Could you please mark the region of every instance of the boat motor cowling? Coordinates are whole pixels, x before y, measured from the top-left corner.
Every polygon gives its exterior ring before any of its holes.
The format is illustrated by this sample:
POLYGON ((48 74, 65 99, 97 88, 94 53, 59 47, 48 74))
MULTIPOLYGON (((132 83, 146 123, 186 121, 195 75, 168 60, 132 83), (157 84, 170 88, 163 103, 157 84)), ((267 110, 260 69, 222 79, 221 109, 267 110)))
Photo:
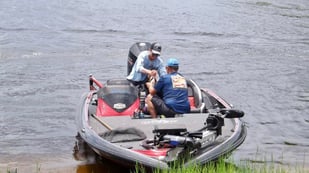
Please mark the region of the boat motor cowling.
POLYGON ((147 42, 138 42, 134 44, 130 47, 128 55, 127 66, 127 75, 129 75, 132 69, 132 67, 133 67, 138 56, 142 51, 149 50, 151 45, 151 43, 147 42))

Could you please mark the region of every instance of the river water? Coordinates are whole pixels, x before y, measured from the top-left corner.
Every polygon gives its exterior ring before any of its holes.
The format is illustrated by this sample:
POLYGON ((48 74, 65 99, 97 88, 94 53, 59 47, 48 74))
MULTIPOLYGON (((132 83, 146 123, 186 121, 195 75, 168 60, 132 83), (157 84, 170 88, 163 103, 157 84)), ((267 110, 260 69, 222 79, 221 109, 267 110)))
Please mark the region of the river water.
POLYGON ((285 165, 302 165, 309 166, 309 11, 309 0, 215 0, 211 1, 199 0, 189 1, 169 0, 146 1, 141 0, 129 1, 116 0, 112 1, 62 0, 45 1, 41 0, 0 0, 0 7, 0 172, 17 168, 19 173, 40 171, 45 172, 86 172, 91 165, 107 171, 110 167, 103 164, 88 164, 83 161, 76 161, 72 155, 74 147, 76 131, 75 118, 82 93, 88 91, 88 74, 92 74, 101 81, 116 77, 126 77, 126 63, 129 47, 134 43, 139 41, 160 42, 163 48, 161 58, 177 57, 181 63, 180 72, 187 77, 195 80, 200 86, 209 88, 246 113, 244 119, 248 128, 248 135, 245 141, 231 156, 237 163, 245 161, 264 162, 273 162, 285 165))

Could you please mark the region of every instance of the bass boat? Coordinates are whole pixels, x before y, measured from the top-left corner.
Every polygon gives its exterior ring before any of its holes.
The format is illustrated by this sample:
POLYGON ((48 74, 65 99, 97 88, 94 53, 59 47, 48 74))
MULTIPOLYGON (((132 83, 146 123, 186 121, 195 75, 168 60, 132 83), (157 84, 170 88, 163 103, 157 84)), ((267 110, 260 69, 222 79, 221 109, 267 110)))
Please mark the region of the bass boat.
MULTIPOLYGON (((132 168, 138 164, 146 168, 169 169, 176 163, 183 163, 179 166, 186 167, 192 164, 204 164, 229 154, 244 142, 246 135, 246 127, 241 119, 244 115, 243 111, 235 109, 227 102, 212 91, 206 88, 200 88, 195 81, 191 79, 187 80, 188 93, 191 109, 190 113, 182 114, 178 114, 171 118, 166 118, 163 116, 156 118, 150 118, 150 115, 145 114, 141 111, 145 103, 145 98, 146 94, 145 87, 135 86, 125 79, 112 79, 108 80, 103 84, 93 76, 89 75, 89 81, 90 91, 83 95, 79 111, 76 117, 79 136, 95 153, 104 158, 132 168)), ((128 60, 128 74, 140 52, 149 49, 150 43, 143 43, 139 42, 132 45, 129 51, 128 60)))

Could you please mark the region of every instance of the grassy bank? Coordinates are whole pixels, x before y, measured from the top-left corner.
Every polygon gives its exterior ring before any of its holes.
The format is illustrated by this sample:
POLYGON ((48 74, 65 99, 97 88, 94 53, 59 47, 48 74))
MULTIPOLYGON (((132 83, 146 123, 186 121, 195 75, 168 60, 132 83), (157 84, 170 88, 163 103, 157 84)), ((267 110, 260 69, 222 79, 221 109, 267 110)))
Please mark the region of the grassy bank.
MULTIPOLYGON (((309 169, 308 165, 305 165, 305 161, 303 165, 293 166, 288 166, 283 164, 279 164, 276 162, 256 162, 248 161, 236 164, 233 160, 220 159, 216 162, 211 162, 205 165, 201 166, 197 164, 193 164, 188 167, 184 168, 178 167, 177 164, 172 169, 168 170, 160 170, 158 169, 153 171, 153 173, 309 173, 309 169)), ((77 172, 82 173, 96 173, 109 172, 106 167, 98 167, 98 169, 95 167, 85 167, 88 169, 79 170, 75 170, 73 167, 69 170, 42 169, 42 167, 40 164, 32 165, 32 169, 26 172, 29 173, 77 173, 77 172)), ((16 173, 25 172, 25 171, 24 168, 22 172, 20 168, 9 168, 0 170, 0 173, 16 173)), ((143 168, 136 166, 135 170, 132 170, 131 173, 150 173, 143 168)))
MULTIPOLYGON (((180 173, 178 172, 185 173, 238 173, 309 173, 309 168, 307 168, 303 166, 299 166, 289 167, 284 165, 280 165, 273 163, 266 162, 264 163, 257 163, 247 162, 236 166, 233 162, 234 161, 226 161, 223 159, 218 160, 220 161, 215 162, 211 162, 207 164, 202 166, 195 164, 188 166, 190 167, 183 168, 179 167, 175 167, 169 170, 154 170, 154 173, 180 173)), ((134 173, 146 173, 148 172, 138 166, 137 165, 134 173)))

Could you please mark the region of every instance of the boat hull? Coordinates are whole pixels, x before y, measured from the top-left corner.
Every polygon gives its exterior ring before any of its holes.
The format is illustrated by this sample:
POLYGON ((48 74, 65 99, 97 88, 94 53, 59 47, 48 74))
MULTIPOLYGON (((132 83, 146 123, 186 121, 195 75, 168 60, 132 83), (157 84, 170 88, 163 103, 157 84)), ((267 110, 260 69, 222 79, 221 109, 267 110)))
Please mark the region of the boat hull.
MULTIPOLYGON (((154 137, 153 130, 159 126, 175 126, 187 128, 187 131, 195 131, 204 126, 206 119, 209 115, 210 112, 196 111, 172 118, 159 118, 155 119, 145 118, 134 118, 130 115, 112 116, 114 115, 95 115, 98 109, 96 104, 93 104, 93 99, 96 98, 97 91, 91 91, 83 96, 77 118, 77 126, 80 137, 100 156, 126 166, 133 167, 138 164, 147 168, 170 169, 171 163, 166 161, 166 149, 146 149, 142 145, 142 140, 127 142, 111 142, 102 137, 102 134, 106 133, 114 129, 129 128, 131 127, 140 130, 145 134, 147 139, 153 139, 154 137)), ((230 153, 244 142, 246 135, 246 129, 243 122, 238 118, 231 118, 227 119, 224 119, 224 125, 222 128, 222 134, 209 146, 201 148, 193 155, 191 155, 190 159, 186 160, 182 166, 186 167, 193 163, 204 164, 210 161, 216 160, 220 157, 230 153)), ((231 106, 224 100, 213 92, 207 89, 201 89, 205 110, 224 108, 231 108, 231 106)))

